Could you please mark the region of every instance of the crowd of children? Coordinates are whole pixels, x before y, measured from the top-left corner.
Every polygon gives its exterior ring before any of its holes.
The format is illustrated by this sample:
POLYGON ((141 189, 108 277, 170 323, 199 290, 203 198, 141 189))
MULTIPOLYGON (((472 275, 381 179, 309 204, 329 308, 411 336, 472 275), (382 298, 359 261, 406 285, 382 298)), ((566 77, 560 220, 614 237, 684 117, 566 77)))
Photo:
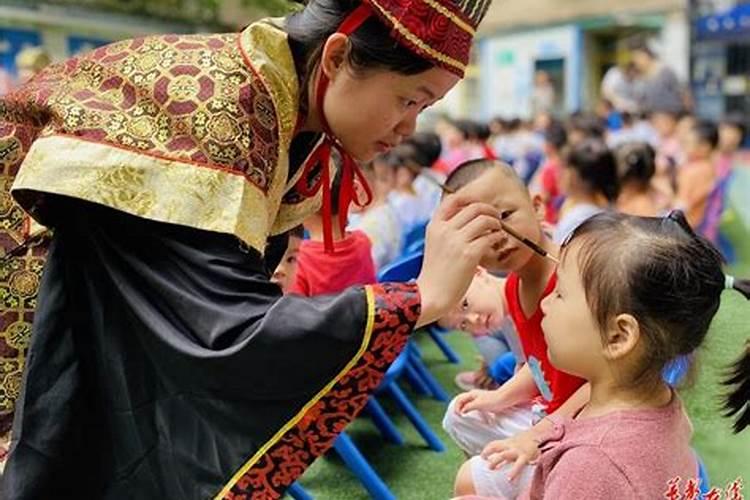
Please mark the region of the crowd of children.
MULTIPOLYGON (((485 144, 491 150, 479 157, 482 149, 474 142, 452 140, 459 130, 472 130, 465 122, 440 126, 448 151, 443 158, 498 158, 511 165, 534 193, 539 193, 546 204, 546 221, 553 225, 563 222, 565 227, 597 211, 613 209, 637 215, 658 215, 674 208, 684 210, 692 228, 713 242, 717 242, 717 227, 722 211, 721 203, 712 203, 724 195, 728 178, 736 168, 750 165, 750 152, 741 148, 747 139, 743 117, 729 116, 717 123, 698 119, 690 114, 680 114, 667 110, 655 110, 646 116, 637 116, 614 110, 610 105, 598 113, 574 113, 565 122, 546 115, 539 115, 534 122, 498 119, 492 121, 488 127, 491 133, 485 144)), ((457 165, 440 163, 436 168, 446 175, 457 165)), ((562 228, 559 233, 569 232, 562 228)))
MULTIPOLYGON (((743 168, 746 158, 740 149, 746 132, 739 121, 730 119, 717 124, 660 111, 644 122, 626 114, 616 121, 579 113, 565 123, 543 116, 535 125, 497 120, 485 128, 469 122, 444 122, 437 127, 441 135, 421 132, 362 168, 373 193, 373 203, 350 216, 348 230, 339 232, 335 210, 330 223, 335 229, 335 252, 326 253, 322 240, 322 212, 304 223, 308 238, 302 242, 302 228, 296 229, 274 279, 287 294, 320 295, 376 281, 376 272, 403 254, 407 234, 426 222, 445 195, 458 191, 496 207, 502 222, 552 256, 543 257, 508 234, 502 244, 484 258, 463 301, 437 324, 473 335, 482 360, 479 370, 459 374, 455 382, 463 391, 450 403, 442 426, 469 458, 458 470, 454 494, 498 498, 657 498, 672 477, 697 478, 699 464, 689 445, 692 427, 676 393, 662 380, 662 372, 673 359, 691 354, 702 344, 724 289, 735 289, 750 297, 749 283, 724 276, 721 254, 716 248, 718 190, 734 169, 743 168)), ((729 383, 736 388, 726 407, 737 416, 738 431, 749 424, 750 361, 747 353, 729 383)))

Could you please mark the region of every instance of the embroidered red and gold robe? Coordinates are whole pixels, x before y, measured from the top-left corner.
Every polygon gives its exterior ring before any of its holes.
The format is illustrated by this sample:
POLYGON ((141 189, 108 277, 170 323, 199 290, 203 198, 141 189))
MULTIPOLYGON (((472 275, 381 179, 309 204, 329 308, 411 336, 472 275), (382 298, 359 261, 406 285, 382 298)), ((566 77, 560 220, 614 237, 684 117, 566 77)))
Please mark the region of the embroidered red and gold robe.
POLYGON ((17 398, 11 451, 3 480, 3 498, 278 498, 363 407, 406 341, 421 311, 416 285, 382 285, 350 290, 337 296, 318 298, 283 297, 268 276, 286 247, 285 232, 319 207, 320 198, 305 198, 295 191, 304 159, 315 140, 295 134, 299 97, 298 80, 288 42, 277 21, 262 21, 237 34, 149 37, 119 42, 51 67, 0 104, 1 242, 4 253, 0 283, 4 306, 0 320, 0 356, 12 360, 3 374, 0 410, 11 410, 20 385, 21 363, 26 362, 21 395, 17 398), (36 222, 54 230, 51 238, 38 239, 36 222))

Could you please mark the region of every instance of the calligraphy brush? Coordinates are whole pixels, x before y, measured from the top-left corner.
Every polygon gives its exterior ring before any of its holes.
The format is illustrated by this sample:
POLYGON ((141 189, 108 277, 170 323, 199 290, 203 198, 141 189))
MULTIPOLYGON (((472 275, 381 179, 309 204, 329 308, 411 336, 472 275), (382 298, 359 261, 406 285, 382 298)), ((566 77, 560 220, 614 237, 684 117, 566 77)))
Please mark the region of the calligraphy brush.
MULTIPOLYGON (((537 244, 525 237, 519 234, 508 225, 501 220, 499 221, 504 231, 542 257, 546 258, 559 265, 559 260, 537 244)), ((429 175, 425 175, 424 177, 428 178, 431 182, 438 186, 446 194, 455 194, 455 190, 446 186, 429 175)))

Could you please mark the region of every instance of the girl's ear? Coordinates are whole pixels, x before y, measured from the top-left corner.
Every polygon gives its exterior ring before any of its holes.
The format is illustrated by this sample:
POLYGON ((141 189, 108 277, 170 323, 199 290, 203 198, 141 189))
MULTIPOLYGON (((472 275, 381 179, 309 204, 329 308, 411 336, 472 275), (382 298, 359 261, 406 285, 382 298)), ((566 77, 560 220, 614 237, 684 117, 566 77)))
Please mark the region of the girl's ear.
POLYGON ((634 352, 641 338, 640 326, 636 318, 629 314, 620 314, 612 320, 610 327, 606 334, 606 343, 604 347, 604 358, 611 361, 622 359, 634 352))
POLYGON ((348 37, 341 33, 334 33, 329 37, 325 43, 321 58, 321 71, 332 81, 345 65, 346 57, 349 46, 348 37))
POLYGON ((546 212, 546 207, 543 199, 541 195, 537 193, 533 195, 531 199, 534 212, 538 221, 541 222, 545 220, 546 212))

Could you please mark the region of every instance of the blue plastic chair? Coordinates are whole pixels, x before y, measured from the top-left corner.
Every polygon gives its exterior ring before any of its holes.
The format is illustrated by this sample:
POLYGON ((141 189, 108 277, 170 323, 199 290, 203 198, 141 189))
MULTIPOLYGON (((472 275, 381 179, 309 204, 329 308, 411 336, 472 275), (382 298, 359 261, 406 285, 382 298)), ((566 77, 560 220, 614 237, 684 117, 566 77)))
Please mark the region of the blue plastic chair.
POLYGON ((425 239, 421 239, 414 242, 405 250, 404 255, 411 255, 417 253, 423 253, 425 246, 425 239))
MULTIPOLYGON (((401 410, 413 424, 430 448, 436 451, 444 451, 444 446, 440 440, 408 398, 398 386, 396 381, 407 368, 408 353, 404 351, 389 368, 376 394, 387 394, 393 398, 401 410)), ((334 448, 344 462, 372 497, 377 500, 391 500, 396 498, 385 483, 346 433, 342 432, 334 443, 334 448)), ((366 406, 365 411, 386 440, 398 445, 403 445, 404 440, 400 432, 375 397, 371 395, 366 406)))
POLYGON ((346 432, 342 432, 337 438, 334 444, 334 448, 347 466, 356 476, 374 500, 396 500, 395 496, 361 453, 346 432))
POLYGON ((691 358, 690 354, 685 356, 681 356, 671 361, 664 369, 662 375, 665 382, 672 387, 676 387, 687 374, 691 363, 691 358))
MULTIPOLYGON (((400 258, 382 269, 379 274, 378 278, 380 282, 407 282, 417 278, 421 269, 423 261, 423 252, 418 252, 400 258)), ((432 326, 427 329, 429 335, 450 362, 455 363, 460 363, 460 358, 442 337, 442 331, 436 326, 432 326)))
POLYGON ((300 484, 296 482, 291 485, 287 489, 286 493, 290 496, 295 500, 313 500, 313 498, 300 484))
POLYGON ((370 417, 373 422, 378 429, 385 440, 400 446, 404 444, 404 440, 399 430, 382 407, 375 396, 371 396, 368 400, 365 411, 370 417))
POLYGON ((541 152, 532 151, 526 154, 525 158, 527 169, 523 179, 524 184, 528 185, 534 177, 536 173, 541 165, 543 158, 541 152))
POLYGON ((406 348, 409 358, 409 365, 418 378, 424 385, 427 389, 427 392, 435 399, 442 402, 446 402, 450 401, 450 396, 442 386, 439 381, 435 378, 426 366, 423 361, 415 343, 410 341, 406 348))
POLYGON ((379 282, 397 282, 401 283, 410 281, 417 278, 421 270, 423 261, 423 253, 420 252, 404 256, 391 263, 382 268, 378 274, 378 278, 379 282))
POLYGON ((696 452, 696 458, 698 462, 699 470, 699 478, 700 482, 699 487, 702 497, 708 494, 711 488, 710 481, 706 468, 700 456, 696 452))
MULTIPOLYGON (((665 368, 662 374, 664 381, 672 387, 676 387, 684 378, 688 373, 692 360, 692 355, 685 355, 672 360, 665 368)), ((710 490, 710 480, 705 465, 696 451, 696 459, 698 463, 700 484, 699 487, 702 495, 706 495, 710 490)))
MULTIPOLYGON (((400 354, 389 368, 380 386, 375 394, 387 394, 392 397, 400 409, 407 417, 420 435, 425 441, 429 447, 435 451, 442 452, 445 448, 439 438, 431 428, 428 423, 414 406, 398 385, 397 382, 404 372, 409 364, 409 353, 408 348, 400 354)), ((377 425, 380 430, 383 424, 382 422, 377 425)), ((387 421, 384 426, 387 427, 387 421)))
POLYGON ((420 240, 424 240, 426 232, 426 229, 428 222, 425 221, 416 225, 411 229, 403 235, 402 249, 408 249, 412 244, 420 240))
POLYGON ((453 350, 443 337, 448 331, 436 325, 430 325, 427 329, 428 334, 442 352, 448 361, 455 364, 460 364, 460 358, 457 353, 453 350))

